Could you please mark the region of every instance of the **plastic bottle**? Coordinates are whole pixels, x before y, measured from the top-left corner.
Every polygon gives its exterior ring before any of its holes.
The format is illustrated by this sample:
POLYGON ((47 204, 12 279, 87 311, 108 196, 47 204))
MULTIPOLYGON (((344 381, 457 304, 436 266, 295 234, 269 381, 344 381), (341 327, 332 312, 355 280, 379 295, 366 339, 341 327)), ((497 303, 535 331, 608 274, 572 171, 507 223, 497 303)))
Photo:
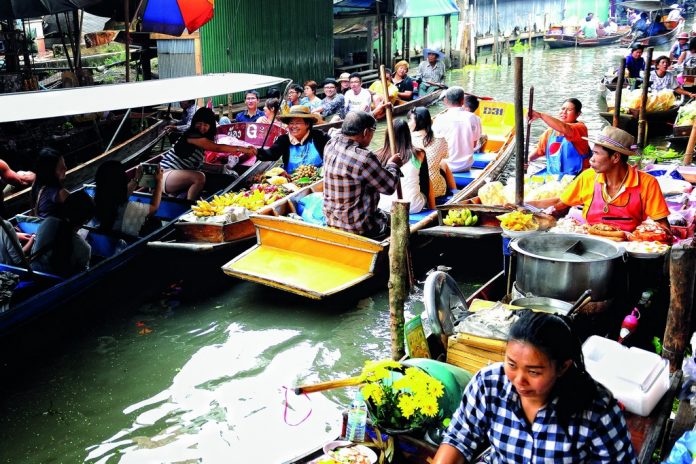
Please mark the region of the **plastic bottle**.
POLYGON ((621 343, 627 337, 634 332, 638 325, 638 321, 640 317, 640 312, 636 306, 630 314, 625 317, 621 325, 621 328, 619 333, 618 342, 621 343))
POLYGON ((367 419, 367 406, 364 400, 362 393, 358 390, 355 395, 354 400, 351 402, 348 413, 346 432, 346 439, 356 443, 364 441, 366 423, 367 419))

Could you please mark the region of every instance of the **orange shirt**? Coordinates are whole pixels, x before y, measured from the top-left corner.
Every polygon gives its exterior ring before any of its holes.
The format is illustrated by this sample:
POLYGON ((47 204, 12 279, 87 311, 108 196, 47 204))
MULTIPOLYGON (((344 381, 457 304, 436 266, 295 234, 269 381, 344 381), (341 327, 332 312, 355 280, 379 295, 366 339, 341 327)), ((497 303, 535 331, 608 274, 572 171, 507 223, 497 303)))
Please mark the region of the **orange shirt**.
MULTIPOLYGON (((579 154, 590 154, 589 142, 581 137, 588 137, 588 130, 584 123, 577 120, 575 123, 569 123, 571 130, 571 135, 564 137, 573 144, 579 154)), ((550 135, 554 129, 549 128, 541 135, 538 141, 535 155, 540 156, 544 156, 546 153, 546 149, 550 135)), ((558 135, 562 135, 559 132, 558 135)))
MULTIPOLYGON (((666 218, 670 213, 657 180, 649 174, 640 171, 630 165, 627 177, 621 192, 610 204, 627 204, 629 195, 624 191, 624 187, 637 187, 640 183, 640 194, 643 211, 643 220, 649 218, 656 220, 666 218)), ((583 205, 583 216, 586 217, 588 209, 593 199, 595 181, 602 184, 603 197, 606 202, 609 198, 606 194, 604 175, 596 173, 591 167, 579 174, 560 196, 560 201, 569 206, 583 205)))

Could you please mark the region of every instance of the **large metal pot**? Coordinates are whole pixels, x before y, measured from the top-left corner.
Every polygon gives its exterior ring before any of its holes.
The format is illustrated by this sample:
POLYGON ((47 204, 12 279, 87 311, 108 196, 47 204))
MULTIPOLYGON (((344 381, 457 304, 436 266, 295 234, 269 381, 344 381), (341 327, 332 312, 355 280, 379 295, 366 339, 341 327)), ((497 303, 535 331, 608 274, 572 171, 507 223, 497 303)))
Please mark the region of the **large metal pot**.
POLYGON ((566 234, 555 234, 545 233, 522 237, 512 241, 510 247, 516 252, 517 264, 515 276, 517 286, 523 293, 569 301, 575 300, 587 289, 592 289, 593 301, 603 301, 612 298, 620 288, 625 288, 627 274, 623 268, 625 263, 625 252, 622 248, 610 241, 586 236, 566 234))

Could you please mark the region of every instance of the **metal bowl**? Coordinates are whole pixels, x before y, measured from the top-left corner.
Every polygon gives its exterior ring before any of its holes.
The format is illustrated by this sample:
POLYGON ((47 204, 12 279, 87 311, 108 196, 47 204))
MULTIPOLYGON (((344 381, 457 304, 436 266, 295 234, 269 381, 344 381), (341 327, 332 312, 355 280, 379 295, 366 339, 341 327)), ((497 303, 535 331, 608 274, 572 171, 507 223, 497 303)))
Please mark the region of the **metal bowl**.
POLYGON ((565 301, 544 297, 525 297, 523 298, 518 298, 510 302, 511 305, 552 313, 563 315, 567 315, 574 304, 565 301))

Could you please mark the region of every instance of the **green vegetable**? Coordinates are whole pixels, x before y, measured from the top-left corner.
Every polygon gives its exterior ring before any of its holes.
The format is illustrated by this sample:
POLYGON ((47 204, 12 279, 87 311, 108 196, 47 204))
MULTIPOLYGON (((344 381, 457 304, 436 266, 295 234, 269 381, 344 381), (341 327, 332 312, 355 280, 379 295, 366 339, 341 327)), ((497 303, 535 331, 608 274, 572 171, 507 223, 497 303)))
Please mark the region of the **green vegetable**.
POLYGON ((659 355, 661 355, 663 348, 661 341, 657 336, 653 337, 652 343, 655 349, 655 352, 659 355))
POLYGON ((681 107, 679 110, 676 123, 675 122, 676 126, 692 125, 694 120, 696 117, 696 100, 681 107))

